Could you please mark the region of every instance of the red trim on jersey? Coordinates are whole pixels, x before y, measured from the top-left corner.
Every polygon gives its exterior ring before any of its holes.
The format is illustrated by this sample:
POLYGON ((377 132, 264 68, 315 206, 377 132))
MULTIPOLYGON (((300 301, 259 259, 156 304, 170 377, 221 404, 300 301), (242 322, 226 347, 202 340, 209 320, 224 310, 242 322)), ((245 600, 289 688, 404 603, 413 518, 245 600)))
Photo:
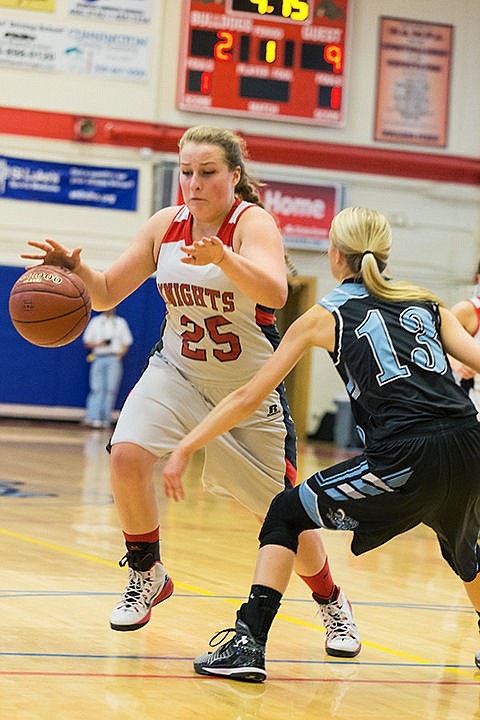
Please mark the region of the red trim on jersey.
POLYGON ((297 477, 297 470, 289 460, 285 458, 286 469, 285 476, 292 486, 293 487, 295 486, 297 477))
POLYGON ((479 296, 468 300, 473 306, 476 312, 477 318, 477 327, 473 333, 470 335, 475 336, 478 332, 480 328, 480 300, 479 296))
POLYGON ((256 305, 256 320, 257 324, 262 326, 273 325, 275 324, 275 316, 273 312, 269 311, 262 307, 256 305))
MULTIPOLYGON (((192 230, 193 216, 186 205, 182 205, 166 230, 162 243, 180 242, 181 240, 187 246, 192 244, 192 230)), ((236 197, 232 206, 216 234, 221 240, 225 247, 233 247, 233 238, 237 223, 230 223, 231 219, 238 207, 243 201, 236 197)), ((241 216, 244 212, 254 205, 250 203, 242 209, 237 218, 241 216)))

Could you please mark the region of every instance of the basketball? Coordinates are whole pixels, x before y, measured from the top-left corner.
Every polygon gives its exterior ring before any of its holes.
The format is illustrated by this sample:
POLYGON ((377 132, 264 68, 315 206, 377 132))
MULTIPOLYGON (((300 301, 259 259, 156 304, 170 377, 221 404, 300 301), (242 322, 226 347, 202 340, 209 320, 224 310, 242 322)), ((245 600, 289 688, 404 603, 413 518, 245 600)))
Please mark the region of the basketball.
POLYGON ((91 311, 91 300, 83 280, 77 275, 64 268, 47 265, 39 265, 26 271, 15 283, 9 296, 9 312, 13 325, 21 336, 34 345, 45 347, 59 347, 67 344, 79 337, 89 322, 91 311))

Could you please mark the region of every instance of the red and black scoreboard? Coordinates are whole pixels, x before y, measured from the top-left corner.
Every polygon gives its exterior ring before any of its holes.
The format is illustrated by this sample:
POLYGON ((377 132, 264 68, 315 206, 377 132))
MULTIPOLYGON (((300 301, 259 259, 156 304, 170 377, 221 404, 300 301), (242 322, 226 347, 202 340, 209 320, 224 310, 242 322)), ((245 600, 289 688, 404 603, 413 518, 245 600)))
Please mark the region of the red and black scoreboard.
POLYGON ((330 126, 343 126, 346 38, 349 0, 184 0, 178 76, 177 107, 183 110, 330 126))

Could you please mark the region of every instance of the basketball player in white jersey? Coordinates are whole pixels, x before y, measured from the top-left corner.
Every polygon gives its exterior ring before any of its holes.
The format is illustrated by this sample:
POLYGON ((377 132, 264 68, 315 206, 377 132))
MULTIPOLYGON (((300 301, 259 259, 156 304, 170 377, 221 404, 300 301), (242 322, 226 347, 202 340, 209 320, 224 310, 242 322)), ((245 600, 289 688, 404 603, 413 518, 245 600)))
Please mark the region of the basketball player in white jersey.
MULTIPOLYGON (((273 352, 279 340, 274 321, 274 309, 284 306, 288 292, 282 238, 272 216, 261 206, 257 183, 246 173, 244 140, 228 130, 201 125, 186 131, 179 143, 180 186, 185 204, 161 209, 144 224, 124 253, 104 273, 92 269, 82 261, 80 247, 70 252, 53 240, 28 243, 42 252, 21 256, 67 267, 84 279, 96 311, 116 306, 156 271, 157 286, 167 306, 160 340, 145 371, 125 402, 111 440, 111 477, 113 494, 128 551, 119 564, 129 566, 129 581, 109 620, 113 630, 128 631, 140 628, 149 621, 152 608, 173 594, 173 585, 160 558, 158 509, 153 478, 154 464, 164 462, 179 442, 227 394, 250 379, 273 352)), ((296 481, 296 443, 282 383, 264 402, 253 417, 206 447, 202 475, 205 488, 229 494, 262 520, 274 495, 296 481)), ((332 579, 324 546, 317 530, 302 533, 296 570, 312 591, 326 629, 326 653, 343 657, 354 657, 360 650, 360 640, 347 597, 332 579)))

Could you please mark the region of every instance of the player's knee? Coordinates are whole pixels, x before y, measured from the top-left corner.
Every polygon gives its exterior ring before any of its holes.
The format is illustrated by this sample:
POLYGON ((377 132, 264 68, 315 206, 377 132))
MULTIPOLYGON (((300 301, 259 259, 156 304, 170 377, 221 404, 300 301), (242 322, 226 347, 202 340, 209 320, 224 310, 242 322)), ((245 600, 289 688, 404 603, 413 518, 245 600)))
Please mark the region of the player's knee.
POLYGON ((111 445, 110 464, 112 475, 119 478, 125 477, 133 479, 139 476, 143 476, 145 472, 149 471, 151 467, 155 462, 155 458, 149 453, 133 443, 122 442, 111 445))
POLYGON ((283 546, 291 550, 296 553, 298 546, 298 537, 301 531, 306 529, 299 520, 296 510, 296 504, 300 502, 298 498, 298 494, 295 489, 290 489, 282 492, 275 497, 272 502, 259 534, 260 547, 272 544, 283 546))

